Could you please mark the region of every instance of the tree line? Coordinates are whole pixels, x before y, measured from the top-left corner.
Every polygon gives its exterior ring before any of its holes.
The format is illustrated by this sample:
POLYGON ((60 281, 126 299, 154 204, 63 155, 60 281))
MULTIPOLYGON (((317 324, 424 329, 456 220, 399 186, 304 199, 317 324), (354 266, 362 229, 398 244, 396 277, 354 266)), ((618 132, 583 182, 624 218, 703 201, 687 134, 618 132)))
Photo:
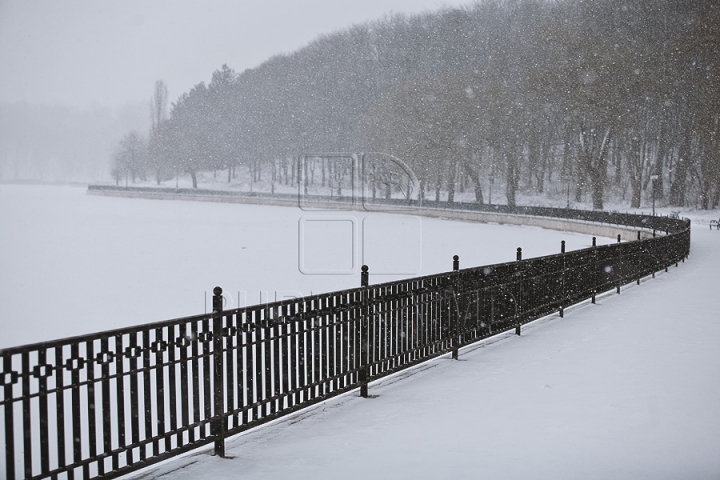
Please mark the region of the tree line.
POLYGON ((195 184, 197 172, 226 170, 229 182, 241 167, 256 179, 265 171, 274 182, 293 183, 299 153, 384 151, 405 161, 418 176, 420 195, 453 202, 458 189, 472 189, 476 202, 487 202, 490 187, 504 193, 506 204, 514 205, 518 193, 553 195, 567 191, 577 201, 589 199, 595 209, 603 209, 606 199, 625 200, 633 208, 652 195, 668 205, 716 208, 720 202, 720 8, 712 1, 581 0, 577 1, 493 0, 421 15, 396 15, 323 36, 292 54, 275 56, 256 68, 237 73, 226 65, 214 72, 208 85, 199 83, 169 106, 160 81, 153 95, 153 122, 147 138, 131 131, 118 145, 114 170, 115 179, 151 176, 158 182, 189 173, 195 184))

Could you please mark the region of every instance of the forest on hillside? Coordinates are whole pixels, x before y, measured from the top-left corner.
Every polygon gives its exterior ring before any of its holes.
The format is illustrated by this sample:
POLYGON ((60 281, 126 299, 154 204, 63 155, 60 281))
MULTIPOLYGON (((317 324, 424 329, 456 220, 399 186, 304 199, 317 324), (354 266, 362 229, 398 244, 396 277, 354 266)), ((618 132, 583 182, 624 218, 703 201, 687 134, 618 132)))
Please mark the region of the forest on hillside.
MULTIPOLYGON (((473 190, 475 202, 487 202, 487 190, 495 185, 496 198, 503 191, 506 203, 514 206, 518 192, 552 196, 565 191, 577 201, 590 201, 597 210, 610 198, 638 207, 652 194, 663 205, 715 209, 720 202, 720 8, 714 1, 668 0, 492 0, 415 16, 396 15, 327 35, 291 54, 277 56, 252 69, 237 73, 225 64, 214 73, 208 86, 201 82, 169 105, 163 81, 158 81, 152 99, 152 125, 147 135, 130 131, 119 144, 113 158, 115 179, 152 179, 158 183, 187 173, 195 180, 199 171, 224 171, 229 182, 241 171, 254 179, 267 178, 273 183, 291 185, 297 180, 298 156, 309 152, 386 152, 406 162, 418 178, 418 196, 454 202, 457 190, 473 190)), ((350 173, 323 159, 313 182, 323 183, 350 173)))

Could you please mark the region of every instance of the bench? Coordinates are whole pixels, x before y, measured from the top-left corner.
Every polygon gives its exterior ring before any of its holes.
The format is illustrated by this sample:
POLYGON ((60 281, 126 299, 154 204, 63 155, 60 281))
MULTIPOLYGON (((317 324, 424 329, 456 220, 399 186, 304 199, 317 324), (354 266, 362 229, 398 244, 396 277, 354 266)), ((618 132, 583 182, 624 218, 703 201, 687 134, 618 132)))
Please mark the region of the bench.
POLYGON ((671 211, 668 217, 672 219, 679 219, 679 216, 680 212, 678 211, 671 211))
POLYGON ((720 230, 720 219, 716 220, 711 220, 710 223, 710 228, 712 231, 713 226, 715 226, 717 230, 720 230))

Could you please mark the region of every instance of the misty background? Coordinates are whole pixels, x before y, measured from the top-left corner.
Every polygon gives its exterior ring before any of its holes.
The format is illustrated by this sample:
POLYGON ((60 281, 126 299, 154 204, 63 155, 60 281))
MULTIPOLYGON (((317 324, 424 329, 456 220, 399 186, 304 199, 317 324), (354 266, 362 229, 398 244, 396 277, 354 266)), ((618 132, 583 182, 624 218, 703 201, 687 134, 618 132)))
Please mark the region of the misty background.
MULTIPOLYGON (((712 1, 581 0, 577 1, 491 0, 458 5, 409 4, 386 2, 343 6, 322 2, 269 3, 265 7, 217 2, 206 5, 163 3, 66 3, 44 10, 43 3, 3 3, 3 54, 11 67, 1 89, 8 98, 1 112, 0 179, 55 181, 113 180, 118 185, 145 184, 275 192, 295 188, 301 176, 306 193, 342 196, 352 174, 348 165, 320 157, 301 167, 297 155, 309 152, 385 152, 406 161, 417 177, 419 186, 407 198, 486 203, 497 203, 554 204, 598 209, 666 206, 714 209, 720 204, 720 7, 712 1), (90 105, 72 111, 57 98, 74 105, 90 105), (70 13, 71 22, 48 21, 70 13)), ((379 167, 371 172, 372 195, 392 198, 395 174, 379 167)))
POLYGON ((149 105, 156 80, 163 80, 168 89, 168 100, 172 102, 199 82, 209 81, 213 71, 226 64, 239 71, 255 67, 276 54, 293 52, 319 36, 359 23, 398 13, 411 14, 469 3, 464 0, 365 0, 361 2, 337 0, 207 0, 203 1, 75 0, 0 0, 0 181, 86 182, 110 179, 110 158, 120 139, 129 131, 147 132, 151 121, 149 105))

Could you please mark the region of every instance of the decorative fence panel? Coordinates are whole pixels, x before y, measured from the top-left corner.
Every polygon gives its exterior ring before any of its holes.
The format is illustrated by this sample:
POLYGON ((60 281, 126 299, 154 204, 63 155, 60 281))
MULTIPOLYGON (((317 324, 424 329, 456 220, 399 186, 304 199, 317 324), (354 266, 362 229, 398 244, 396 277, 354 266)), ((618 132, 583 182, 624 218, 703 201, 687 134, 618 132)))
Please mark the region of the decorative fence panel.
POLYGON ((4 441, 3 468, 6 479, 76 479, 113 478, 212 442, 217 453, 224 456, 224 438, 356 388, 367 397, 367 383, 445 353, 457 357, 459 347, 514 328, 519 335, 521 325, 576 303, 634 281, 684 259, 690 252, 690 221, 664 218, 532 208, 533 213, 605 221, 665 231, 668 235, 568 252, 523 260, 501 264, 461 269, 457 258, 452 272, 368 286, 366 269, 360 288, 223 311, 221 289, 216 288, 211 314, 0 350, 0 431, 4 441))
POLYGON ((2 395, 0 402, 3 412, 5 453, 4 458, 6 478, 91 478, 107 476, 140 468, 150 459, 154 462, 209 443, 213 390, 211 374, 213 363, 211 317, 198 316, 145 326, 96 334, 1 351, 2 395))

